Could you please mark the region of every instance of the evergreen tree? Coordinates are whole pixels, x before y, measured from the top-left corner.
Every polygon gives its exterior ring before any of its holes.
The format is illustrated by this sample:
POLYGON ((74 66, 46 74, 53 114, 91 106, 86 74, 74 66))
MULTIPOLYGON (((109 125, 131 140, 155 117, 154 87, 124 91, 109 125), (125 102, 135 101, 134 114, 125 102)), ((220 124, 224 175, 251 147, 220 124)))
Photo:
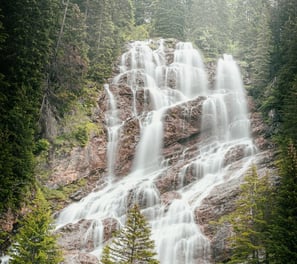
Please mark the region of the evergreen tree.
POLYGON ((283 152, 283 156, 280 162, 280 184, 276 190, 275 200, 276 198, 276 208, 273 217, 273 223, 271 226, 271 232, 272 240, 270 241, 271 259, 271 263, 284 264, 291 264, 296 263, 297 259, 297 205, 297 154, 296 149, 291 142, 289 144, 287 150, 283 152))
POLYGON ((51 62, 48 67, 48 76, 44 90, 44 94, 41 112, 43 114, 40 119, 40 126, 41 124, 43 134, 49 138, 46 134, 46 125, 48 112, 50 107, 52 112, 56 112, 56 118, 63 116, 64 113, 68 111, 73 102, 81 93, 84 79, 86 75, 88 63, 87 53, 88 51, 88 46, 86 43, 86 30, 85 17, 78 5, 69 1, 64 4, 60 2, 58 7, 56 16, 58 21, 55 32, 52 36, 54 42, 51 62))
POLYGON ((153 35, 160 37, 169 38, 175 38, 181 40, 185 40, 185 35, 186 19, 185 21, 186 7, 182 0, 158 0, 155 4, 155 8, 153 18, 153 24, 154 30, 153 35))
POLYGON ((272 120, 276 126, 281 128, 281 139, 286 138, 291 138, 296 144, 296 134, 295 130, 296 118, 289 112, 293 113, 297 111, 296 104, 296 96, 297 60, 297 9, 296 0, 279 0, 276 1, 273 9, 274 13, 272 24, 272 28, 274 44, 274 48, 272 56, 273 73, 275 77, 273 84, 273 89, 270 95, 270 97, 267 103, 266 112, 268 113, 273 110, 274 114, 274 119, 272 120))
POLYGON ((112 67, 112 63, 114 59, 114 53, 117 52, 117 40, 115 36, 115 25, 112 20, 112 14, 113 0, 104 0, 102 1, 90 0, 87 7, 88 11, 88 14, 86 18, 87 28, 87 42, 90 48, 88 54, 90 62, 90 67, 88 73, 88 77, 95 81, 100 83, 104 83, 109 76, 110 78, 112 67))
POLYGON ((252 96, 259 105, 263 98, 266 94, 266 90, 267 84, 271 78, 270 66, 271 62, 272 44, 272 34, 270 26, 271 20, 270 13, 271 15, 271 8, 268 4, 264 2, 262 9, 262 14, 259 19, 256 27, 255 36, 256 40, 252 54, 253 59, 251 63, 251 69, 250 67, 251 75, 252 87, 250 91, 252 96))
POLYGON ((133 4, 135 12, 135 25, 137 26, 145 24, 151 21, 152 12, 153 0, 133 0, 133 4))
POLYGON ((231 260, 227 263, 265 263, 267 257, 266 244, 266 237, 268 222, 270 217, 271 207, 272 206, 269 200, 270 188, 268 182, 268 177, 267 175, 260 179, 258 175, 255 167, 252 167, 249 173, 245 178, 245 182, 241 186, 241 193, 236 205, 237 205, 236 209, 228 218, 232 226, 234 232, 231 238, 232 253, 231 260))
POLYGON ((39 113, 39 109, 42 98, 42 84, 45 74, 45 65, 49 62, 51 42, 50 35, 55 23, 54 18, 55 1, 42 0, 38 1, 26 0, 18 0, 14 1, 1 1, 0 30, 0 85, 0 140, 1 144, 0 153, 0 199, 2 202, 0 206, 0 211, 4 210, 10 207, 14 207, 18 206, 23 197, 28 186, 34 181, 33 170, 34 164, 33 160, 34 140, 34 136, 39 113))
POLYGON ((138 263, 149 264, 156 264, 160 263, 155 258, 156 253, 154 251, 154 242, 150 238, 150 228, 146 220, 140 211, 137 205, 134 205, 129 211, 127 217, 126 225, 122 228, 113 240, 111 244, 106 246, 103 251, 101 259, 101 264, 134 264, 138 263))
POLYGON ((37 189, 36 195, 29 209, 31 210, 19 223, 20 227, 14 241, 10 254, 12 258, 10 263, 15 264, 56 264, 62 262, 61 253, 56 244, 56 237, 51 233, 50 229, 52 220, 49 206, 40 190, 37 189))
POLYGON ((231 10, 228 6, 227 0, 212 0, 208 1, 198 0, 194 0, 189 4, 187 19, 187 38, 192 41, 202 50, 204 55, 210 57, 215 57, 222 54, 226 52, 231 37, 230 18, 230 14, 231 10))

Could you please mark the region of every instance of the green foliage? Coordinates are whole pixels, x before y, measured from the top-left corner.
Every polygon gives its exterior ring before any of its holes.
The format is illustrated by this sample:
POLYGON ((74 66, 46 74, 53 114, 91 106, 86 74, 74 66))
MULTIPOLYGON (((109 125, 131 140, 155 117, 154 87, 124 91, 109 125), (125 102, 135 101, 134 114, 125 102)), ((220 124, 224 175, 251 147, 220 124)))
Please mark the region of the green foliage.
POLYGON ((81 146, 85 146, 88 141, 88 136, 87 131, 85 127, 78 127, 76 131, 74 132, 74 136, 76 140, 80 143, 81 146))
POLYGON ((18 207, 28 186, 34 182, 33 171, 34 163, 33 159, 34 143, 34 135, 38 118, 39 104, 41 100, 42 88, 41 84, 44 77, 45 64, 48 62, 50 54, 51 40, 49 36, 54 25, 53 12, 55 5, 55 1, 6 1, 1 5, 0 28, 0 59, 1 63, 0 68, 0 136, 1 143, 0 156, 0 198, 2 202, 0 208, 0 212, 10 207, 18 207))
POLYGON ((48 152, 50 148, 50 144, 48 140, 43 138, 41 139, 40 139, 35 143, 34 150, 34 154, 37 155, 41 154, 43 152, 48 152))
POLYGON ((271 58, 271 70, 274 77, 272 85, 273 89, 269 92, 270 99, 267 103, 266 113, 274 112, 273 118, 270 118, 271 122, 278 129, 273 131, 281 136, 281 141, 291 138, 296 145, 296 134, 295 130, 296 124, 296 118, 293 113, 297 112, 296 98, 297 54, 297 6, 295 0, 278 0, 273 7, 273 14, 271 24, 272 34, 274 43, 271 58))
POLYGON ((213 57, 215 58, 219 55, 226 52, 227 46, 229 45, 231 37, 231 22, 230 20, 232 8, 229 8, 226 0, 218 1, 211 1, 195 0, 190 3, 188 8, 187 23, 187 38, 195 43, 203 52, 204 56, 209 57, 213 57))
POLYGON ((297 123, 297 114, 296 116, 297 108, 297 74, 295 75, 295 79, 291 84, 290 83, 288 88, 287 93, 284 99, 283 111, 284 123, 283 130, 284 128, 284 134, 289 138, 291 138, 295 145, 296 143, 297 145, 297 135, 296 131, 297 123))
POLYGON ((149 39, 150 26, 149 24, 145 25, 142 25, 133 27, 128 38, 128 39, 135 40, 144 40, 149 39))
POLYGON ((185 17, 185 13, 186 7, 183 1, 177 0, 158 0, 155 4, 155 8, 153 18, 153 35, 157 37, 170 38, 175 38, 181 40, 185 40, 185 28, 186 24, 185 17))
POLYGON ((270 199, 271 188, 268 182, 268 175, 259 178, 255 167, 251 167, 250 172, 245 177, 245 181, 241 186, 241 193, 236 205, 236 210, 226 218, 225 218, 220 221, 227 221, 231 223, 233 231, 233 234, 230 239, 232 250, 231 260, 226 263, 265 263, 267 255, 266 243, 266 236, 268 228, 268 223, 270 218, 272 205, 270 199))
POLYGON ((50 232, 50 226, 52 221, 50 213, 49 206, 40 190, 37 189, 36 195, 30 207, 30 211, 19 223, 20 227, 16 236, 10 253, 11 258, 10 263, 15 264, 43 264, 41 263, 52 264, 59 263, 62 261, 61 254, 56 244, 56 237, 50 232))
POLYGON ((151 17, 153 12, 152 8, 153 4, 153 0, 133 0, 134 11, 135 23, 136 26, 147 24, 151 21, 152 17, 151 17))
POLYGON ((117 233, 111 244, 106 246, 103 251, 101 259, 101 264, 117 264, 115 263, 128 264, 145 263, 156 264, 160 262, 154 258, 156 254, 154 251, 154 242, 150 238, 151 231, 149 226, 146 220, 140 211, 137 205, 134 205, 129 211, 127 217, 126 225, 117 233))
POLYGON ((296 263, 297 257, 297 231, 296 227, 297 223, 297 206, 296 208, 297 200, 297 154, 296 149, 290 141, 286 150, 283 151, 282 158, 279 162, 280 172, 280 184, 276 190, 275 199, 277 205, 274 212, 272 224, 270 227, 270 236, 271 238, 270 245, 271 263, 296 263))
POLYGON ((54 210, 58 210, 62 209, 65 205, 65 203, 69 202, 69 196, 70 196, 74 193, 87 185, 87 181, 84 177, 68 185, 59 187, 58 189, 52 189, 45 187, 44 186, 42 190, 46 199, 49 203, 51 208, 54 210))

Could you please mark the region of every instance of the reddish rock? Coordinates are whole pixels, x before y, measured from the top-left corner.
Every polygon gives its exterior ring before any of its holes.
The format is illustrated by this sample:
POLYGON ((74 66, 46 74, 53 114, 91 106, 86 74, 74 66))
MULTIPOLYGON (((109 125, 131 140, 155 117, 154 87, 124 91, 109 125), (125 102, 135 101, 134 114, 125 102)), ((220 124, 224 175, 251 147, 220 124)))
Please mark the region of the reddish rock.
POLYGON ((164 117, 164 146, 167 147, 172 144, 174 144, 180 140, 184 140, 193 136, 193 135, 197 136, 201 131, 201 125, 202 111, 203 103, 205 99, 204 97, 198 97, 198 98, 188 102, 177 105, 168 109, 164 117))
MULTIPOLYGON (((241 159, 246 156, 245 150, 246 152, 245 145, 236 145, 236 146, 230 149, 226 154, 223 162, 224 166, 228 165, 232 163, 241 159)), ((249 155, 252 153, 248 153, 249 155)))
MULTIPOLYGON (((93 261, 96 259, 98 264, 98 259, 87 253, 93 251, 95 249, 94 238, 92 235, 88 235, 89 231, 96 227, 94 220, 87 220, 83 219, 78 222, 74 224, 69 224, 56 231, 59 233, 58 239, 58 243, 65 252, 65 264, 80 263, 95 263, 91 261, 93 261), (86 253, 81 253, 85 251, 86 253)), ((117 220, 112 218, 107 218, 102 221, 103 227, 103 241, 106 241, 112 237, 113 232, 117 230, 118 226, 117 220)))
POLYGON ((67 250, 65 253, 64 251, 64 259, 62 263, 60 264, 98 264, 98 258, 95 256, 91 254, 87 253, 83 253, 77 250, 78 251, 71 252, 71 254, 67 254, 67 250))
POLYGON ((175 191, 169 191, 171 192, 167 192, 161 195, 161 200, 163 205, 164 204, 165 206, 169 206, 175 198, 176 199, 181 199, 181 194, 175 191))
POLYGON ((104 241, 106 241, 110 239, 115 231, 118 229, 119 224, 117 220, 113 218, 107 218, 103 220, 102 223, 104 226, 104 236, 103 234, 104 241))
POLYGON ((50 176, 48 180, 47 185, 52 188, 57 188, 74 182, 82 178, 87 177, 95 173, 95 172, 104 170, 106 167, 106 149, 107 143, 105 137, 96 137, 98 136, 92 138, 86 147, 76 147, 71 150, 65 157, 53 159, 52 168, 53 173, 50 176))
POLYGON ((140 135, 140 128, 138 119, 134 118, 130 118, 130 119, 126 121, 122 127, 121 126, 120 134, 116 159, 115 174, 119 176, 122 176, 126 175, 130 172, 136 149, 136 147, 139 141, 140 135))

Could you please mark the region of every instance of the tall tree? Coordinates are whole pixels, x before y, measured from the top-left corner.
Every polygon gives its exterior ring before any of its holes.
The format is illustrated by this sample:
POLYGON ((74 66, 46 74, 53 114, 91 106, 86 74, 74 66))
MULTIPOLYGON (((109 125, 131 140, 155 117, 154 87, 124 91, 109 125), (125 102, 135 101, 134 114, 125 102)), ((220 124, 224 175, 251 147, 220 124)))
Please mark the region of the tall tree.
POLYGON ((61 253, 56 244, 56 237, 51 233, 50 229, 52 220, 49 206, 40 190, 37 189, 36 195, 30 207, 30 211, 19 223, 20 227, 19 231, 14 240, 10 254, 11 258, 10 263, 15 264, 59 264, 62 260, 61 253))
POLYGON ((55 24, 54 15, 56 1, 40 0, 42 1, 24 0, 17 0, 12 2, 8 1, 1 2, 2 15, 0 16, 1 24, 1 31, 0 44, 1 48, 0 59, 1 63, 0 68, 0 80, 1 84, 0 89, 0 139, 1 143, 0 156, 0 182, 0 199, 2 202, 0 206, 0 211, 8 207, 18 205, 24 195, 26 188, 34 181, 33 172, 33 161, 34 139, 38 117, 40 104, 42 100, 42 84, 45 74, 45 66, 49 60, 52 40, 49 38, 55 24))
POLYGON ((297 257, 297 228, 296 230, 297 222, 297 181, 297 150, 291 142, 283 153, 282 159, 279 163, 280 167, 280 184, 276 190, 275 200, 276 198, 276 209, 273 218, 273 223, 271 227, 271 235, 272 239, 270 244, 271 256, 271 263, 283 263, 290 264, 296 263, 297 257))
MULTIPOLYGON (((75 100, 82 90, 82 85, 87 71, 88 61, 87 54, 88 50, 88 46, 86 43, 86 29, 84 13, 80 10, 79 6, 71 1, 67 1, 64 5, 62 1, 58 7, 57 17, 58 23, 55 34, 52 37, 55 43, 53 52, 51 62, 48 68, 48 78, 44 92, 44 100, 48 100, 52 108, 58 108, 58 113, 56 114, 61 116, 68 110, 69 106, 75 100)), ((43 102, 42 107, 46 108, 48 104, 43 102)), ((46 117, 46 109, 42 109, 45 113, 45 119, 46 117)))
POLYGON ((259 105, 267 94, 267 85, 271 79, 271 71, 270 67, 271 63, 271 56, 273 47, 272 43, 271 20, 271 8, 270 4, 266 1, 262 2, 261 15, 257 20, 257 25, 255 25, 256 30, 254 31, 255 36, 255 40, 254 47, 251 54, 253 58, 251 62, 250 73, 252 85, 250 92, 253 97, 258 104, 259 105))
POLYGON ((106 246, 103 251, 103 254, 101 258, 101 264, 114 264, 118 263, 125 264, 133 264, 140 263, 157 264, 160 262, 155 259, 154 244, 150 237, 151 232, 148 224, 146 220, 140 211, 137 205, 134 205, 129 211, 127 217, 126 225, 122 228, 113 240, 111 244, 106 246))
POLYGON ((115 26, 112 20, 112 14, 113 0, 104 0, 102 1, 90 0, 87 7, 88 13, 86 18, 87 28, 87 41, 90 48, 88 54, 90 62, 90 66, 88 74, 91 79, 100 83, 104 83, 111 73, 111 67, 114 57, 114 53, 118 47, 116 45, 115 30, 115 26))
POLYGON ((185 18, 186 10, 186 6, 182 0, 158 0, 155 4, 155 8, 154 12, 153 19, 154 30, 153 35, 160 37, 169 38, 175 38, 181 40, 185 40, 185 32, 186 22, 185 18))
POLYGON ((274 113, 272 121, 278 125, 277 128, 281 128, 282 137, 291 138, 296 144, 297 138, 294 129, 296 122, 296 117, 292 116, 289 111, 296 112, 297 110, 295 101, 296 101, 297 57, 297 6, 295 0, 277 0, 274 5, 274 13, 272 27, 274 46, 274 52, 272 55, 273 72, 275 77, 270 95, 270 99, 267 104, 268 106, 266 110, 269 114, 272 110, 274 113))
POLYGON ((136 26, 138 26, 147 23, 151 21, 152 13, 153 0, 133 0, 133 4, 135 12, 135 22, 136 26))
POLYGON ((245 176, 245 181, 241 186, 241 193, 237 203, 236 209, 228 218, 232 226, 234 232, 231 238, 232 253, 231 260, 227 263, 265 263, 267 257, 266 242, 265 236, 268 229, 268 221, 271 213, 269 199, 270 189, 267 175, 260 179, 257 173, 256 167, 252 167, 249 173, 245 176))
POLYGON ((190 3, 187 4, 190 5, 187 17, 187 28, 188 26, 187 34, 187 38, 194 42, 203 52, 207 56, 211 57, 215 57, 219 54, 226 52, 228 45, 230 41, 231 32, 230 23, 230 9, 228 8, 228 4, 226 0, 212 0, 208 1, 198 0, 194 0, 190 3))

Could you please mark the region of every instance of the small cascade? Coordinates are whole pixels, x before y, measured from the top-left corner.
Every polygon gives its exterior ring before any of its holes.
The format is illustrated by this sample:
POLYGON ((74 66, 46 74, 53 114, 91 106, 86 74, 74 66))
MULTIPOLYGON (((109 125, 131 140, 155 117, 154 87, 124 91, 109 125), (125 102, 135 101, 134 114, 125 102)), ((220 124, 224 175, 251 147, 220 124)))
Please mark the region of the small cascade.
POLYGON ((193 98, 199 95, 203 95, 207 94, 207 77, 202 60, 201 56, 197 50, 193 48, 192 44, 187 42, 182 42, 177 44, 176 49, 174 53, 174 61, 167 70, 167 76, 173 76, 176 81, 176 85, 177 89, 181 91, 185 96, 189 98, 193 98))
MULTIPOLYGON (((71 204, 60 213, 56 221, 57 229, 71 223, 77 223, 83 219, 93 221, 83 241, 94 240, 94 255, 99 256, 104 244, 104 224, 107 219, 114 219, 120 226, 124 224, 127 210, 134 203, 138 203, 152 227, 152 235, 161 264, 211 264, 211 243, 198 226, 195 211, 213 187, 225 181, 229 163, 237 159, 232 156, 233 150, 243 150, 242 159, 246 159, 243 168, 247 168, 255 149, 249 132, 249 123, 245 95, 238 67, 231 56, 226 55, 218 61, 216 85, 211 91, 208 86, 208 82, 201 55, 190 43, 177 43, 174 53, 170 55, 163 40, 157 43, 150 41, 138 41, 130 44, 129 50, 122 55, 119 74, 112 80, 113 90, 105 85, 105 91, 108 96, 109 108, 106 117, 108 136, 108 175, 110 184, 98 191, 93 192, 79 202, 71 204), (115 173, 115 165, 118 146, 121 139, 121 128, 128 120, 119 120, 117 105, 114 93, 117 85, 124 83, 130 87, 132 96, 132 113, 129 118, 139 122, 140 132, 139 138, 130 172, 124 177, 119 178, 115 173), (193 108, 201 99, 203 102, 200 133, 204 139, 187 145, 186 140, 178 141, 178 160, 174 162, 163 154, 165 118, 169 111, 178 106, 182 106, 184 120, 190 120, 198 112, 193 108), (160 182, 173 172, 176 179, 176 186, 168 186, 168 190, 174 190, 174 199, 164 202, 164 193, 160 188, 160 182), (157 45, 156 49, 150 48, 157 45)), ((185 129, 182 124, 183 134, 185 129)))
POLYGON ((149 171, 155 171, 160 169, 160 165, 162 160, 161 153, 162 145, 163 141, 163 128, 162 117, 163 111, 153 111, 149 113, 145 119, 144 123, 142 124, 143 128, 141 130, 142 132, 140 137, 141 139, 139 143, 134 164, 134 171, 139 171, 142 173, 146 173, 149 171))
POLYGON ((111 184, 114 178, 114 165, 116 161, 118 141, 120 132, 121 123, 118 117, 118 113, 117 109, 116 100, 110 90, 108 85, 107 83, 104 87, 109 99, 109 110, 106 112, 105 117, 107 123, 108 135, 107 156, 107 160, 108 164, 107 166, 109 174, 109 179, 108 183, 111 184))

